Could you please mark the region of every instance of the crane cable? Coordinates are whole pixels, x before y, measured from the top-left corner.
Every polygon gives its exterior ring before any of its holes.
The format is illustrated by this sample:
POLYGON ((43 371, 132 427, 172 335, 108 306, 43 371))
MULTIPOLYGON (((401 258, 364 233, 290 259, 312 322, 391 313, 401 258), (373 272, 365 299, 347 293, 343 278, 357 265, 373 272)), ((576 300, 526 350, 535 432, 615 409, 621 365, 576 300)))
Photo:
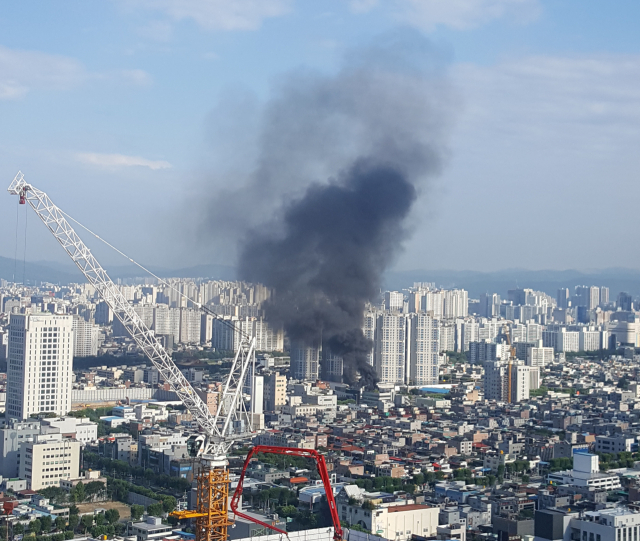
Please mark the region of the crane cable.
POLYGON ((17 265, 18 243, 19 216, 19 201, 16 204, 16 216, 15 239, 14 263, 13 281, 15 288, 16 281, 17 265))
POLYGON ((59 211, 69 219, 74 222, 89 233, 141 269, 146 272, 154 278, 171 289, 179 295, 195 305, 203 311, 210 315, 228 327, 250 339, 253 338, 228 320, 208 309, 202 304, 192 299, 187 295, 181 292, 168 282, 161 278, 117 248, 64 211, 58 208, 59 211))
POLYGON ((27 236, 28 216, 29 212, 25 212, 24 238, 24 242, 23 263, 23 284, 26 288, 26 262, 27 240, 27 236))

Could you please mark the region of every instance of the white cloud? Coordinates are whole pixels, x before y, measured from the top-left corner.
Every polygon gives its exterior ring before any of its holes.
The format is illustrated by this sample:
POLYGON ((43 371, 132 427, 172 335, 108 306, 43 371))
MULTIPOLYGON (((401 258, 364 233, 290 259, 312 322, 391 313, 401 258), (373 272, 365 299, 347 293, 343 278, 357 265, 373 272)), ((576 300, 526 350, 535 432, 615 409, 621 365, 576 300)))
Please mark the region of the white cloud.
POLYGON ((146 159, 141 157, 118 154, 84 153, 77 153, 76 158, 81 162, 98 166, 111 168, 127 166, 138 166, 147 167, 153 170, 167 169, 172 167, 169 162, 160 160, 155 161, 146 159))
POLYGON ((493 67, 480 67, 472 65, 460 65, 454 68, 454 76, 467 101, 464 125, 484 126, 485 130, 499 130, 503 133, 507 132, 518 138, 536 138, 542 135, 547 139, 565 138, 565 147, 578 143, 597 145, 627 137, 640 137, 640 56, 613 56, 565 57, 534 56, 502 63, 493 67))
POLYGON ((67 57, 36 52, 11 49, 0 46, 0 99, 14 99, 22 97, 31 90, 36 88, 55 89, 65 89, 77 85, 87 78, 87 72, 82 65, 74 59, 67 57))
MULTIPOLYGON (((506 16, 514 18, 520 21, 527 21, 536 17, 540 10, 539 0, 392 0, 383 4, 390 6, 397 19, 406 24, 428 31, 432 31, 438 26, 444 26, 460 30, 476 27, 506 16)), ((355 13, 364 13, 368 12, 380 4, 379 0, 350 0, 351 10, 355 13)))
POLYGON ((195 21, 199 26, 211 30, 253 30, 259 28, 264 20, 286 14, 291 8, 292 0, 137 0, 137 4, 148 9, 160 11, 177 21, 188 19, 195 21))
POLYGON ((80 62, 73 58, 34 51, 28 51, 12 49, 0 46, 0 100, 6 100, 22 98, 31 91, 38 90, 67 90, 91 81, 110 81, 138 85, 147 85, 151 83, 151 76, 143 70, 137 69, 124 70, 105 73, 93 72, 88 71, 80 62))

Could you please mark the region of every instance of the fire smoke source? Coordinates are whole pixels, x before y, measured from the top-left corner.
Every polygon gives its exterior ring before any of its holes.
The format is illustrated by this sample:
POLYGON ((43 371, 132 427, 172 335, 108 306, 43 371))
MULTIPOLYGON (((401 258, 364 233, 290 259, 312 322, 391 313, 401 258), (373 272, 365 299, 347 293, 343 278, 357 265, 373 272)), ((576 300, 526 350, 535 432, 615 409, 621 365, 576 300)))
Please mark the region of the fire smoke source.
POLYGON ((372 345, 362 333, 365 304, 377 297, 384 271, 392 263, 407 235, 406 221, 413 203, 428 181, 441 167, 451 102, 439 56, 430 44, 415 33, 405 32, 378 39, 374 46, 348 54, 343 68, 334 77, 300 72, 286 76, 265 108, 257 141, 255 168, 248 173, 240 190, 225 193, 214 202, 216 217, 229 223, 228 216, 238 210, 243 223, 233 220, 238 237, 240 278, 275 288, 276 295, 264 306, 269 323, 282 325, 291 339, 311 345, 316 344, 320 336, 334 354, 342 356, 345 382, 354 383, 360 373, 360 383, 371 387, 377 378, 367 359, 372 345), (233 207, 236 200, 251 214, 233 207))

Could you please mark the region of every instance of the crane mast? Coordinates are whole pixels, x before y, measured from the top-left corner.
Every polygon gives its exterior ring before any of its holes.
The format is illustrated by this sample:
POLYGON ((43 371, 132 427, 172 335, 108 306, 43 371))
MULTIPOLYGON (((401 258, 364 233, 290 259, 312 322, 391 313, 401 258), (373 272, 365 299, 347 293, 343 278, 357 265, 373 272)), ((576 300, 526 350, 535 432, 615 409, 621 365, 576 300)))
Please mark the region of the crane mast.
POLYGON ((242 438, 243 434, 232 434, 234 420, 244 420, 251 431, 251 417, 247 412, 242 396, 242 389, 250 365, 255 353, 255 339, 243 336, 228 377, 219 396, 217 411, 214 415, 173 361, 153 332, 149 329, 66 219, 63 213, 52 201, 46 193, 27 183, 19 171, 8 189, 9 193, 20 196, 20 204, 29 204, 83 274, 114 313, 139 347, 179 397, 205 434, 205 440, 199 451, 202 455, 207 455, 213 466, 220 466, 226 463, 226 455, 233 442, 242 438))

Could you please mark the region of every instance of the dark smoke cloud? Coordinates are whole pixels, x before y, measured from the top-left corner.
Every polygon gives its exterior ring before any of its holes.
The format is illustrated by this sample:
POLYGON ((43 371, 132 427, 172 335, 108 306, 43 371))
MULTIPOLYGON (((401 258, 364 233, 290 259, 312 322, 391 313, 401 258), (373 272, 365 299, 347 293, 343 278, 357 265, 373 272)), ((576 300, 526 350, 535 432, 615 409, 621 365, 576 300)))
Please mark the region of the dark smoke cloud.
POLYGON ((271 233, 255 233, 244 247, 239 264, 240 271, 246 280, 268 284, 276 289, 276 297, 265 305, 269 322, 284 326, 292 340, 310 345, 317 342, 320 334, 333 353, 342 356, 346 380, 353 382, 357 370, 370 381, 375 378, 366 358, 372 346, 361 331, 365 303, 375 297, 382 272, 399 246, 399 241, 403 236, 402 224, 416 196, 415 187, 393 166, 362 160, 356 164, 339 179, 328 184, 311 186, 303 197, 288 206, 283 217, 284 232, 280 238, 271 238, 271 233))
MULTIPOLYGON (((249 169, 240 164, 227 168, 234 176, 233 189, 220 192, 209 213, 218 233, 226 226, 227 237, 237 241, 240 277, 276 288, 276 297, 266 307, 268 320, 283 324, 290 338, 313 344, 320 334, 333 353, 343 356, 345 380, 353 382, 358 371, 369 385, 375 377, 366 360, 371 347, 361 331, 365 303, 376 298, 383 273, 406 238, 405 222, 413 202, 429 178, 440 170, 445 152, 445 142, 453 101, 445 78, 441 55, 421 36, 406 31, 379 39, 373 46, 348 53, 342 69, 332 77, 301 70, 281 78, 263 111, 255 145, 246 151, 255 167, 249 169)), ((219 180, 230 185, 223 175, 219 180)))

